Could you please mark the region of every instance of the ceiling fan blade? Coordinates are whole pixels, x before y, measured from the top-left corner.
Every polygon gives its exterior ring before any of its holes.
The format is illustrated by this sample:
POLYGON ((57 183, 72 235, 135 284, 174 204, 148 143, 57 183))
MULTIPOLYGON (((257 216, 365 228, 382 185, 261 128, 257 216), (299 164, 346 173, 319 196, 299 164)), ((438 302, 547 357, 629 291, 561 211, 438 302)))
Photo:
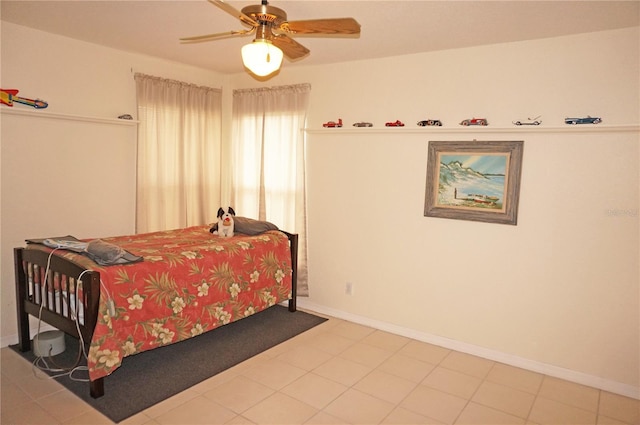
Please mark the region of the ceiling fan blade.
POLYGON ((310 51, 305 47, 291 38, 285 35, 275 35, 271 38, 271 42, 276 46, 282 50, 284 54, 290 59, 297 59, 307 55, 310 51))
POLYGON ((180 38, 180 41, 184 43, 192 43, 203 42, 226 38, 236 36, 241 36, 253 33, 256 30, 253 28, 249 30, 228 31, 228 32, 217 33, 204 35, 180 38))
POLYGON ((252 18, 240 11, 236 9, 222 0, 207 0, 212 4, 220 8, 226 12, 237 18, 242 22, 253 27, 256 27, 260 24, 252 18))
POLYGON ((295 35, 312 34, 322 34, 337 35, 344 34, 348 35, 355 34, 359 34, 361 26, 354 18, 336 18, 334 19, 322 19, 295 21, 285 22, 280 25, 279 30, 288 33, 295 35))

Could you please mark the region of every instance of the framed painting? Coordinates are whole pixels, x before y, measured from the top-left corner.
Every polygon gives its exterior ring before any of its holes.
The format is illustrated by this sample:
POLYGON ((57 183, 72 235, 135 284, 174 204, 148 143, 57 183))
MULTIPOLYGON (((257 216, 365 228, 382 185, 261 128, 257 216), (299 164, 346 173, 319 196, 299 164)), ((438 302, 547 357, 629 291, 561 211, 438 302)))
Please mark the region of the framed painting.
POLYGON ((524 141, 429 141, 424 216, 516 225, 519 196, 523 149, 524 141))

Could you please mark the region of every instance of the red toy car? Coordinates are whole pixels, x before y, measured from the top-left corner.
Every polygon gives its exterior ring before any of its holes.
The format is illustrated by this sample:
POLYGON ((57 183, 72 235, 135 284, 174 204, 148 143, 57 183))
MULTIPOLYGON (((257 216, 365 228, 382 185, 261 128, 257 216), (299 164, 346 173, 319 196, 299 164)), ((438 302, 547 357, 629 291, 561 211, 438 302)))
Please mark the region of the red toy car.
POLYGON ((342 120, 340 117, 337 122, 333 121, 330 121, 323 124, 323 127, 328 128, 338 128, 343 126, 342 120))
POLYGON ((466 126, 473 125, 479 125, 484 126, 488 125, 487 119, 483 118, 473 118, 471 119, 466 119, 460 122, 460 125, 466 126))
POLYGON ((385 126, 390 127, 402 127, 405 125, 399 120, 394 121, 396 122, 389 122, 385 123, 385 126))

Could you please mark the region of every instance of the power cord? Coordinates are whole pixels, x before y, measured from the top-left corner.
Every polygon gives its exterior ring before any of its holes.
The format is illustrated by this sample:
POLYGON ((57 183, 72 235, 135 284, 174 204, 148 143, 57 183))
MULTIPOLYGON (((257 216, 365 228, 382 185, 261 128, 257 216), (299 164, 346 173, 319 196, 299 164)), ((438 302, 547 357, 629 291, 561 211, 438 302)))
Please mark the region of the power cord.
MULTIPOLYGON (((84 270, 76 280, 76 285, 74 293, 75 301, 74 305, 69 305, 65 297, 63 297, 63 301, 69 312, 71 318, 76 325, 76 329, 79 336, 79 340, 78 355, 74 365, 69 367, 64 367, 57 364, 51 355, 53 347, 49 347, 49 351, 46 358, 41 355, 36 357, 32 364, 32 370, 35 377, 39 379, 53 379, 66 376, 75 381, 88 382, 89 378, 76 378, 72 376, 74 372, 81 371, 88 371, 88 367, 79 365, 83 354, 86 360, 88 357, 85 348, 84 341, 80 327, 79 318, 77 313, 81 304, 80 295, 82 288, 82 276, 92 270, 84 270), (52 373, 59 373, 55 375, 38 376, 37 370, 52 373), (50 363, 55 367, 50 367, 47 362, 47 357, 50 363)), ((38 317, 38 324, 36 337, 34 339, 34 344, 38 343, 41 327, 44 305, 42 298, 48 297, 48 289, 50 265, 51 259, 56 250, 63 248, 54 248, 49 254, 42 284, 40 289, 41 293, 41 301, 38 317)), ((68 284, 67 291, 71 290, 68 284)))

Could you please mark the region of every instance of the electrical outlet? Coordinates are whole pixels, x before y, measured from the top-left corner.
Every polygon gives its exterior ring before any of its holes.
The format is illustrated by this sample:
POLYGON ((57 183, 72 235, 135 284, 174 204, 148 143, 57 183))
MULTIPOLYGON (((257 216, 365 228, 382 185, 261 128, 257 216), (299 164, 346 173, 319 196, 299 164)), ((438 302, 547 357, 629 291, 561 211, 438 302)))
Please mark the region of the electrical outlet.
POLYGON ((354 291, 354 285, 350 282, 346 282, 345 287, 345 294, 348 295, 353 295, 354 291))

